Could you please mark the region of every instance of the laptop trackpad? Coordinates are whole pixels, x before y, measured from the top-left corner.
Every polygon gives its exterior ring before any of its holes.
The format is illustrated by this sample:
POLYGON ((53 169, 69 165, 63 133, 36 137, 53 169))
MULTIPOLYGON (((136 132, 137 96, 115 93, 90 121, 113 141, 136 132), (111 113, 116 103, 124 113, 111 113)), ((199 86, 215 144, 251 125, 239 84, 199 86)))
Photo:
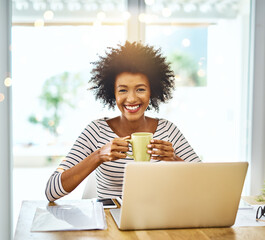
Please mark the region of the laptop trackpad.
POLYGON ((121 209, 119 208, 115 209, 110 209, 110 212, 116 223, 119 229, 120 225, 120 215, 121 209))

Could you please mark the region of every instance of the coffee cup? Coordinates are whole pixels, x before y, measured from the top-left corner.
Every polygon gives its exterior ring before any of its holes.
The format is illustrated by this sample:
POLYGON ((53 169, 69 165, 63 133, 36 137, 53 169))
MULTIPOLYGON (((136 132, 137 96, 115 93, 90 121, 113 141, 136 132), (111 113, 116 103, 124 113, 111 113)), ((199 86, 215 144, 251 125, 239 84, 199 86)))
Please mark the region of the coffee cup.
POLYGON ((132 155, 127 153, 126 154, 127 156, 132 158, 136 161, 150 161, 151 155, 147 153, 147 145, 149 145, 152 138, 153 138, 153 134, 152 133, 144 132, 139 132, 131 134, 131 139, 126 139, 132 146, 132 155))

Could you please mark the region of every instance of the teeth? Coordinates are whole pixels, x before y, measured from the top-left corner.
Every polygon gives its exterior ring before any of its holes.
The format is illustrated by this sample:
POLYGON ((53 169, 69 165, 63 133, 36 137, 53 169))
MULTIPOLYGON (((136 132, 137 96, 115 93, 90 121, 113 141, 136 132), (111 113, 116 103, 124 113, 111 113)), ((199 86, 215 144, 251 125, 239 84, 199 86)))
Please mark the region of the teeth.
POLYGON ((126 109, 131 110, 135 110, 141 105, 137 105, 135 106, 126 106, 125 105, 126 109))

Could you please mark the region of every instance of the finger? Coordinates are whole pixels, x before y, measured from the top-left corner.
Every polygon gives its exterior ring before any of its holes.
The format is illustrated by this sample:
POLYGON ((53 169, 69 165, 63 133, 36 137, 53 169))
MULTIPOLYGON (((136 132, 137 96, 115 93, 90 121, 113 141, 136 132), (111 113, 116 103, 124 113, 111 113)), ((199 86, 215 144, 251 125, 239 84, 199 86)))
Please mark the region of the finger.
POLYGON ((154 149, 152 150, 148 150, 148 153, 154 155, 164 156, 168 156, 169 154, 165 151, 163 151, 158 149, 154 149))
POLYGON ((152 150, 147 150, 147 153, 153 155, 161 155, 159 154, 158 153, 158 149, 150 149, 152 150))
POLYGON ((127 137, 115 138, 114 137, 113 141, 123 141, 127 139, 128 139, 132 138, 129 136, 125 136, 127 137))
POLYGON ((158 149, 154 149, 152 150, 148 150, 147 153, 152 155, 151 156, 151 157, 156 156, 158 156, 170 158, 174 159, 174 155, 173 151, 163 151, 158 149))
POLYGON ((125 136, 127 137, 120 138, 124 140, 132 138, 129 136, 125 136))
POLYGON ((117 152, 112 152, 111 155, 112 159, 110 160, 115 160, 123 158, 126 158, 127 157, 125 153, 117 152))
POLYGON ((124 146, 112 145, 111 147, 111 151, 121 152, 125 152, 129 151, 129 147, 128 146, 124 146))
POLYGON ((161 156, 152 156, 151 159, 153 160, 168 161, 173 161, 173 158, 161 156))
POLYGON ((159 156, 151 156, 151 159, 154 160, 163 160, 163 157, 159 156))
POLYGON ((120 146, 127 146, 130 144, 128 142, 122 139, 114 139, 113 142, 113 144, 120 146))
POLYGON ((168 151, 172 152, 173 150, 172 146, 160 144, 149 144, 147 147, 150 149, 158 149, 166 151, 168 151))
POLYGON ((170 142, 157 139, 153 139, 149 142, 156 144, 161 144, 169 146, 172 146, 172 143, 170 142))

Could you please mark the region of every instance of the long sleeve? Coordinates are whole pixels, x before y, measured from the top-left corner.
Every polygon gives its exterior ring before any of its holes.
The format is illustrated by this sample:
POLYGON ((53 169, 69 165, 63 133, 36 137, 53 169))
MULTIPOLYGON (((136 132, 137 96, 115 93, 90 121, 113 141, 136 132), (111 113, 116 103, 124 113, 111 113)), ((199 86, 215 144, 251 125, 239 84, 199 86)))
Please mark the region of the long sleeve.
POLYGON ((45 194, 47 198, 50 202, 55 201, 55 200, 60 198, 68 194, 63 188, 61 182, 61 175, 62 173, 56 170, 51 176, 48 181, 46 187, 45 194))
POLYGON ((86 127, 77 139, 70 151, 64 160, 60 164, 53 174, 52 174, 47 183, 45 191, 46 198, 50 201, 54 201, 68 194, 63 188, 61 181, 61 176, 64 171, 71 168, 79 163, 97 149, 97 144, 98 140, 97 138, 99 130, 97 126, 96 121, 94 121, 86 127))

